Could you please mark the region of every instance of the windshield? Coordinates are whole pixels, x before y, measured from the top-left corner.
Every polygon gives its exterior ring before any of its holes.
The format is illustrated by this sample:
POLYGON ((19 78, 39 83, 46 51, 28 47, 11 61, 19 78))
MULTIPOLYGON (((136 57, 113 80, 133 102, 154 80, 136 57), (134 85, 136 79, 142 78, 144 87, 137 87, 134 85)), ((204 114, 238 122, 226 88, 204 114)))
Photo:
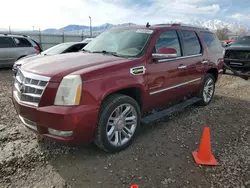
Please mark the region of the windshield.
POLYGON ((41 53, 43 55, 53 55, 60 54, 64 51, 71 46, 72 46, 72 43, 61 43, 63 44, 59 44, 50 48, 46 50, 41 53))
POLYGON ((146 44, 149 37, 153 30, 145 29, 128 29, 124 30, 109 30, 101 34, 94 40, 90 43, 85 46, 84 50, 94 53, 101 52, 109 52, 117 55, 118 56, 126 56, 133 57, 139 55, 143 49, 146 44))
POLYGON ((239 38, 233 43, 231 44, 233 45, 249 45, 250 47, 250 36, 244 36, 239 38))

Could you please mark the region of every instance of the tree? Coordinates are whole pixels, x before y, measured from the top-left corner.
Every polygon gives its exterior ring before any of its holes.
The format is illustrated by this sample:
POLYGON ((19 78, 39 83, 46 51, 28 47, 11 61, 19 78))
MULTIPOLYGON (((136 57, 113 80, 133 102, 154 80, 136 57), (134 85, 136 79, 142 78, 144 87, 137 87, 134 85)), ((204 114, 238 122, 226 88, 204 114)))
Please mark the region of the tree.
POLYGON ((240 36, 246 35, 248 32, 249 31, 245 28, 241 27, 237 32, 240 36))
POLYGON ((216 30, 216 34, 220 41, 221 40, 228 40, 229 38, 228 33, 229 35, 229 31, 230 32, 228 28, 224 27, 226 28, 218 29, 216 30))

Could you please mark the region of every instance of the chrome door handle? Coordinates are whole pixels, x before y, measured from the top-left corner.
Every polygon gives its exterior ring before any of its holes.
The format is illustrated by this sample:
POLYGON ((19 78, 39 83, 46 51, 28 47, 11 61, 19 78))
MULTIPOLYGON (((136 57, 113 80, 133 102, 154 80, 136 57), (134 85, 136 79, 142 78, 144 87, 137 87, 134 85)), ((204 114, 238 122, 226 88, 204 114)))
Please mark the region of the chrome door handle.
POLYGON ((188 66, 184 65, 182 65, 177 68, 179 69, 184 69, 188 66))
POLYGON ((208 61, 206 60, 201 61, 202 64, 208 63, 208 61))

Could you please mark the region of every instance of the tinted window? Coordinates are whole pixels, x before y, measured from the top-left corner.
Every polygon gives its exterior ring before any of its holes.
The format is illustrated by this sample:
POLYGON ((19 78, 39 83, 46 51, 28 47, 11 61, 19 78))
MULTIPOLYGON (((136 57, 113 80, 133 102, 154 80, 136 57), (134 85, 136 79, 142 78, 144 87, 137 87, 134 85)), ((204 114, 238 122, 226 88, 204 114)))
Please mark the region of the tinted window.
POLYGON ((237 44, 235 45, 248 45, 249 47, 250 43, 250 36, 242 36, 244 37, 239 37, 233 44, 233 45, 237 44))
POLYGON ((201 46, 198 38, 195 32, 193 31, 181 31, 182 33, 183 38, 184 42, 185 55, 187 56, 192 55, 196 55, 201 53, 201 46))
POLYGON ((16 43, 18 47, 31 47, 32 45, 31 44, 27 39, 23 38, 14 38, 14 40, 16 43))
POLYGON ((16 46, 15 45, 13 40, 9 37, 0 37, 0 48, 8 48, 16 46))
POLYGON ((41 53, 43 55, 53 55, 60 54, 73 45, 71 44, 73 43, 62 43, 60 44, 59 44, 50 48, 46 50, 41 53))
POLYGON ((83 48, 83 44, 77 44, 73 46, 66 51, 66 53, 73 52, 77 52, 83 48))
POLYGON ((206 46, 207 46, 209 51, 214 52, 221 52, 222 50, 221 43, 213 33, 205 32, 201 32, 201 35, 205 42, 206 46))
POLYGON ((177 51, 177 56, 181 56, 181 52, 180 45, 177 33, 176 31, 165 31, 167 32, 163 32, 160 36, 156 43, 155 48, 153 53, 155 53, 159 50, 158 49, 162 47, 173 48, 177 51))

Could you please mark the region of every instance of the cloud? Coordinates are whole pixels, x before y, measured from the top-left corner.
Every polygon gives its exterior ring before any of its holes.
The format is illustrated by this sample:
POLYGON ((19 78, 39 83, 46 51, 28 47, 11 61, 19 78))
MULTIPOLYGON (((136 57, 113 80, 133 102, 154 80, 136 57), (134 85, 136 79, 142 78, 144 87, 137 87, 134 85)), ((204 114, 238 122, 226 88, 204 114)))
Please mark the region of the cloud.
POLYGON ((92 25, 98 25, 108 23, 118 24, 120 23, 131 22, 139 24, 145 24, 149 21, 151 24, 173 21, 188 21, 191 19, 200 18, 198 19, 206 18, 210 18, 217 15, 220 12, 224 12, 218 0, 138 0, 69 0, 65 1, 57 0, 25 0, 19 1, 15 0, 1 1, 1 7, 10 7, 8 8, 2 8, 0 12, 0 18, 5 18, 7 19, 1 19, 0 27, 8 27, 9 25, 13 28, 24 28, 32 29, 32 26, 43 29, 50 28, 59 28, 70 24, 89 25, 89 16, 92 16, 92 25))
POLYGON ((237 14, 233 14, 231 17, 231 18, 239 20, 250 20, 250 15, 240 14, 242 13, 235 13, 237 14))

